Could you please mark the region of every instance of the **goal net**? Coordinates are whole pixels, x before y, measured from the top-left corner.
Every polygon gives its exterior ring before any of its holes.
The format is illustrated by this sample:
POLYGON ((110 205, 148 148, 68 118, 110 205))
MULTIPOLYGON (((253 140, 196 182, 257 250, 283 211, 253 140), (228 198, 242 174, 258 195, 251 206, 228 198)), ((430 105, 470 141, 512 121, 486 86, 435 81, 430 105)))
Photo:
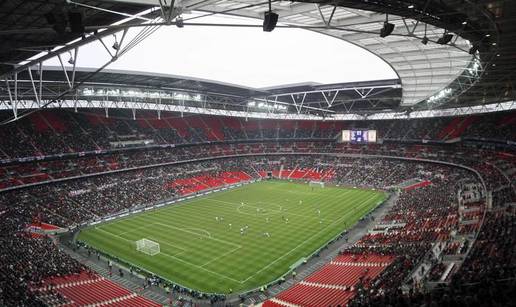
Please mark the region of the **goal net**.
POLYGON ((137 240, 136 243, 136 247, 137 251, 147 254, 152 256, 158 254, 160 251, 160 247, 159 243, 143 238, 145 239, 137 240))
POLYGON ((310 187, 313 187, 324 188, 325 185, 324 182, 320 181, 310 181, 309 184, 310 187))

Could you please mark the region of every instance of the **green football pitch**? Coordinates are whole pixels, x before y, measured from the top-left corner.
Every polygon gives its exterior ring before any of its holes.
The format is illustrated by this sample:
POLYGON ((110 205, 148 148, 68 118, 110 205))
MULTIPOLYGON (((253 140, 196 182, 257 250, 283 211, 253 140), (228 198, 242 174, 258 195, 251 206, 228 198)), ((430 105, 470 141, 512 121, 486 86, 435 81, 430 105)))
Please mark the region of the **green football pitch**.
POLYGON ((171 205, 102 224, 94 225, 80 232, 78 239, 98 250, 153 273, 174 283, 207 293, 218 293, 241 292, 257 288, 277 279, 290 270, 291 266, 300 262, 343 231, 353 226, 360 218, 373 209, 386 198, 385 192, 334 187, 312 188, 308 185, 281 181, 262 181, 237 188, 210 194, 171 205), (144 238, 160 243, 160 253, 152 256, 136 251, 135 241, 144 238))

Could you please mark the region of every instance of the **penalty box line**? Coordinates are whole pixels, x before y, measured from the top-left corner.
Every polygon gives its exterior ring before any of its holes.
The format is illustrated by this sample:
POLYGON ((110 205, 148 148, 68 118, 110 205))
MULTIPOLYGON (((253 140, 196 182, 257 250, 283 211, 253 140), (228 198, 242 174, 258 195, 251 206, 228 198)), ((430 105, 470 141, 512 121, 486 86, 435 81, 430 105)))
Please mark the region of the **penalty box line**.
MULTIPOLYGON (((200 269, 221 277, 238 283, 242 283, 242 281, 234 279, 230 277, 220 273, 210 270, 198 265, 192 263, 177 257, 175 255, 171 255, 165 252, 161 251, 158 255, 162 255, 173 259, 186 264, 200 269)), ((96 227, 95 229, 100 230, 100 231, 110 235, 121 239, 125 241, 133 243, 135 241, 127 239, 115 234, 100 228, 96 227)), ((233 252, 242 247, 240 245, 239 247, 232 250, 231 252, 233 252)), ((181 248, 179 248, 183 250, 182 254, 183 253, 187 251, 181 248)), ((169 245, 171 244, 168 244, 164 243, 164 244, 169 245)), ((180 253, 176 254, 176 255, 180 254, 180 253)))
MULTIPOLYGON (((216 258, 211 260, 206 263, 202 265, 198 265, 171 255, 164 253, 166 257, 167 256, 189 265, 211 273, 218 276, 231 280, 235 282, 242 283, 242 281, 234 279, 230 277, 220 273, 204 268, 204 266, 230 253, 234 252, 242 247, 242 245, 208 236, 203 237, 216 241, 235 246, 235 248, 216 258)), ((197 235, 201 235, 200 234, 177 227, 156 222, 155 224, 165 227, 179 230, 185 232, 197 235)))
MULTIPOLYGON (((102 229, 99 227, 95 227, 95 229, 105 233, 123 240, 128 242, 135 243, 135 241, 122 237, 120 233, 118 235, 106 230, 102 229)), ((176 255, 183 254, 181 253, 187 252, 187 250, 179 246, 164 242, 159 242, 157 243, 161 244, 173 247, 173 248, 181 250, 180 252, 175 254, 176 255)), ((140 227, 137 229, 132 230, 130 231, 124 232, 121 234, 125 234, 133 232, 145 227, 140 227)), ((161 241, 157 239, 156 239, 151 236, 146 237, 155 241, 161 241)))
MULTIPOLYGON (((141 226, 131 230, 123 232, 119 234, 115 234, 108 232, 109 233, 125 240, 129 240, 121 237, 121 235, 135 232, 141 229, 147 228, 156 225, 171 228, 184 232, 197 235, 200 235, 208 239, 224 243, 225 244, 234 246, 233 249, 220 256, 215 259, 211 260, 207 263, 202 265, 204 266, 208 264, 227 254, 231 253, 243 247, 239 244, 228 241, 212 237, 210 233, 203 229, 198 229, 208 234, 209 235, 204 235, 194 232, 185 230, 189 228, 184 228, 163 224, 159 222, 155 222, 145 226, 141 226)), ((181 247, 172 244, 166 243, 161 243, 163 244, 179 248, 184 252, 188 251, 181 247)), ((107 232, 105 230, 101 229, 100 230, 107 232)), ((155 241, 161 241, 160 239, 155 241)), ((194 229, 193 227, 189 229, 194 229)))
POLYGON ((212 240, 236 247, 240 248, 243 246, 239 244, 238 244, 228 241, 221 239, 215 238, 210 235, 211 236, 202 235, 198 233, 191 231, 185 230, 185 228, 177 227, 170 225, 163 224, 159 222, 155 222, 157 223, 153 223, 161 226, 169 228, 174 229, 188 233, 196 235, 200 235, 208 239, 212 240))
POLYGON ((200 269, 206 271, 210 273, 221 277, 238 283, 242 283, 241 281, 237 280, 223 274, 207 269, 203 267, 189 262, 171 255, 167 254, 168 253, 163 253, 164 255, 175 260, 182 262, 186 264, 200 269))
POLYGON ((240 249, 241 249, 241 247, 237 247, 233 249, 207 262, 201 265, 200 267, 203 267, 224 257, 240 249))
MULTIPOLYGON (((217 260, 238 250, 242 248, 242 245, 212 237, 208 231, 202 229, 198 229, 207 233, 209 235, 207 236, 204 235, 205 238, 225 243, 234 246, 234 248, 215 258, 208 261, 199 267, 203 267, 217 260)), ((165 227, 173 228, 184 232, 199 235, 197 233, 189 231, 184 228, 180 228, 164 224, 157 222, 144 226, 138 227, 134 229, 121 233, 117 236, 121 238, 120 235, 134 232, 140 229, 146 228, 155 225, 159 225, 165 227)), ((187 252, 187 250, 181 247, 177 246, 167 243, 163 243, 157 242, 163 244, 174 247, 177 247, 183 251, 174 255, 178 255, 182 253, 187 252)), ((160 241, 159 239, 155 241, 160 241)), ((151 237, 147 237, 151 239, 151 237)))

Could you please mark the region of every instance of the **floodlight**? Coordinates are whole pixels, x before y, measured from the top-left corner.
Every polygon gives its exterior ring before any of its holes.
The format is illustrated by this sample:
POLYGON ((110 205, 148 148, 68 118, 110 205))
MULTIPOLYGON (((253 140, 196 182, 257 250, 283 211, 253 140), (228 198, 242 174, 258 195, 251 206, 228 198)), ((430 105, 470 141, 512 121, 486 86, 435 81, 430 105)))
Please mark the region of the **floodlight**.
POLYGON ((116 35, 113 35, 115 41, 112 46, 113 49, 115 50, 119 50, 120 46, 117 40, 117 39, 116 35))
POLYGON ((178 28, 183 28, 184 26, 184 22, 182 17, 180 16, 179 15, 176 19, 176 23, 175 23, 178 28))
POLYGON ((72 65, 75 64, 75 61, 70 51, 69 55, 70 53, 69 61, 68 59, 68 63, 72 65))
POLYGON ((421 44, 427 45, 427 44, 429 40, 427 36, 427 25, 425 22, 425 29, 424 36, 421 42, 423 43, 421 44))

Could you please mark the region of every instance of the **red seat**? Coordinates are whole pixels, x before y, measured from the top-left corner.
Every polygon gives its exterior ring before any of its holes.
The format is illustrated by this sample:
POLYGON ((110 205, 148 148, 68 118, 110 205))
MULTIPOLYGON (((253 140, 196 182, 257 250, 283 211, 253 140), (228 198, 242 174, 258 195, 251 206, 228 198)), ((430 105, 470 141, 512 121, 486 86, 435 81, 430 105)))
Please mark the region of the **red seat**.
POLYGON ((110 306, 138 306, 149 307, 162 306, 154 302, 143 297, 137 295, 122 287, 115 283, 96 274, 84 271, 79 274, 70 275, 61 277, 52 277, 43 281, 44 286, 53 285, 54 289, 67 299, 73 302, 72 306, 80 306, 96 304, 106 304, 110 306))
POLYGON ((350 299, 354 296, 355 292, 345 290, 326 288, 298 284, 279 294, 277 299, 290 303, 308 307, 333 306, 342 305, 340 306, 345 306, 350 299))

